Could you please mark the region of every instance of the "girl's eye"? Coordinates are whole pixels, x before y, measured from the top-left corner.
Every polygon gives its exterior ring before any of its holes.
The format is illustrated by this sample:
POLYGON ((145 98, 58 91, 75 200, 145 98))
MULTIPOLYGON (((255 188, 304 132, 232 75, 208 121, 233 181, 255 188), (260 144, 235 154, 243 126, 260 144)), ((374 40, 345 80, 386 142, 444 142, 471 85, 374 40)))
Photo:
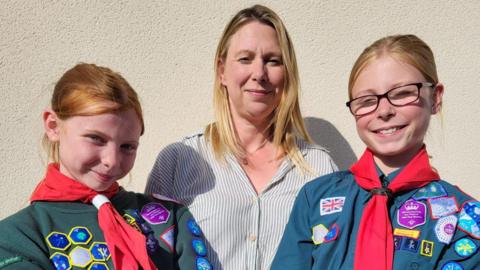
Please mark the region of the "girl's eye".
POLYGON ((135 153, 138 147, 137 145, 131 144, 123 144, 122 146, 121 144, 121 149, 128 153, 135 153))
POLYGON ((102 144, 105 143, 105 140, 101 137, 97 135, 86 135, 86 137, 94 143, 98 144, 102 144))
POLYGON ((251 62, 251 58, 247 56, 242 56, 244 57, 239 57, 238 60, 238 62, 243 63, 249 63, 251 62))

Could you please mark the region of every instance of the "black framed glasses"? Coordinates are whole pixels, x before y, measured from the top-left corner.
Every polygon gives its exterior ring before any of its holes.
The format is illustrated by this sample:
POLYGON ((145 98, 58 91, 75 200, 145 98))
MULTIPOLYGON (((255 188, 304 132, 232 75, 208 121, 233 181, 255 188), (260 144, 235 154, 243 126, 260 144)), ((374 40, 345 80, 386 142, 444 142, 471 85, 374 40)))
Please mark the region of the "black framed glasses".
POLYGON ((434 84, 429 82, 420 82, 418 83, 413 83, 396 87, 389 90, 383 94, 377 95, 373 94, 359 97, 346 102, 346 106, 349 107, 351 113, 355 116, 362 116, 374 112, 378 108, 380 100, 385 97, 391 105, 399 107, 407 105, 417 101, 420 95, 420 90, 424 87, 434 87, 434 84))

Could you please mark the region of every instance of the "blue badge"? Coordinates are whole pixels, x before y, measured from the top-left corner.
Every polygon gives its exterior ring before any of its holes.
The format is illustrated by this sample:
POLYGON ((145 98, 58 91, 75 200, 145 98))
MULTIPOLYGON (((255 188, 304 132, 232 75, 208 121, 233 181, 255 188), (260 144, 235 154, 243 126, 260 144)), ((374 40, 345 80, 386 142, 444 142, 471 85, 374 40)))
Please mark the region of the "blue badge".
POLYGON ((72 268, 68 256, 64 254, 57 252, 56 252, 50 256, 50 259, 54 265, 56 269, 57 270, 68 270, 72 268))
POLYGON ((111 255, 108 248, 107 244, 104 242, 93 242, 89 250, 93 257, 93 260, 96 261, 107 261, 110 257, 111 255))
POLYGON ((81 226, 77 226, 72 228, 69 234, 69 236, 71 240, 74 244, 88 244, 92 238, 93 237, 91 233, 88 229, 88 228, 81 226))
POLYGON ((410 238, 405 238, 402 243, 401 248, 402 250, 409 251, 415 253, 418 251, 419 243, 418 245, 418 240, 417 240, 410 238))
POLYGON ((66 234, 58 232, 52 232, 46 237, 46 241, 49 247, 53 249, 63 250, 63 251, 67 249, 71 244, 71 243, 66 234))
POLYGON ((199 270, 212 270, 213 268, 209 261, 206 258, 202 257, 197 257, 196 260, 196 269, 199 270))
POLYGON ((459 208, 456 200, 455 197, 441 197, 437 198, 427 199, 430 207, 431 212, 431 216, 434 220, 435 219, 453 214, 459 211, 459 208))
POLYGON ((421 244, 420 253, 421 255, 429 257, 432 257, 433 253, 434 246, 434 242, 425 240, 422 240, 421 244))
POLYGON ((436 182, 432 182, 429 184, 419 189, 412 197, 413 199, 418 200, 441 197, 448 195, 444 188, 440 183, 436 182))
POLYGON ((201 236, 202 233, 200 228, 194 219, 191 219, 187 221, 187 226, 189 230, 193 235, 197 236, 201 236))
POLYGON ((88 270, 109 270, 108 266, 105 263, 95 262, 89 266, 88 270))
POLYGON ((396 250, 400 250, 401 246, 401 244, 403 237, 399 236, 393 236, 394 244, 394 249, 396 250))
POLYGON ((148 236, 147 234, 146 244, 148 253, 151 254, 158 250, 160 246, 158 241, 153 234, 149 234, 148 236))
POLYGON ((196 254, 203 257, 207 255, 207 249, 204 242, 202 240, 198 239, 193 239, 192 242, 192 246, 196 254))
POLYGON ((435 234, 439 242, 447 244, 449 244, 454 234, 458 219, 455 215, 451 215, 449 216, 443 217, 439 219, 438 220, 434 228, 435 234))
POLYGON ((476 252, 478 248, 477 246, 471 239, 467 238, 463 238, 456 241, 454 247, 455 251, 459 256, 464 257, 464 258, 469 257, 476 252))
POLYGON ((476 201, 465 202, 459 215, 459 221, 458 228, 465 232, 474 238, 480 239, 480 202, 476 201))
POLYGON ((455 262, 451 261, 453 262, 448 262, 442 266, 441 270, 464 270, 464 269, 459 263, 455 262))
POLYGON ((141 223, 139 227, 140 227, 141 231, 144 235, 147 235, 153 232, 153 230, 148 223, 141 223))
POLYGON ((333 224, 330 228, 328 232, 325 236, 324 238, 324 242, 330 242, 336 239, 339 233, 339 228, 337 224, 333 224))

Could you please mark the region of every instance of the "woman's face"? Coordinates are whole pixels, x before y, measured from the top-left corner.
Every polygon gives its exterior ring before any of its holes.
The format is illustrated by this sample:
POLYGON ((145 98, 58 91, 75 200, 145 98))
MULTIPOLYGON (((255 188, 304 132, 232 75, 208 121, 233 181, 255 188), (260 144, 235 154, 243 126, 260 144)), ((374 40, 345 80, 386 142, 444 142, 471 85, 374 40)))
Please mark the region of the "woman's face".
POLYGON ((234 122, 242 119, 252 123, 258 123, 263 124, 268 123, 280 101, 284 85, 284 66, 282 60, 281 50, 275 30, 271 27, 256 21, 252 21, 245 24, 230 38, 228 51, 225 59, 219 63, 219 76, 221 83, 226 89, 228 93, 230 108, 234 122))
MULTIPOLYGON (((376 157, 381 159, 384 157, 398 161, 413 157, 421 147, 428 127, 431 114, 437 113, 440 107, 443 90, 441 83, 434 87, 423 86, 420 90, 420 96, 418 100, 410 104, 399 107, 391 105, 385 97, 379 100, 378 109, 368 114, 355 117, 358 134, 362 140, 373 152, 376 157)), ((393 88, 413 83, 427 82, 421 72, 411 65, 388 56, 383 56, 367 65, 359 75, 352 89, 352 99, 371 94, 383 94, 393 88)))

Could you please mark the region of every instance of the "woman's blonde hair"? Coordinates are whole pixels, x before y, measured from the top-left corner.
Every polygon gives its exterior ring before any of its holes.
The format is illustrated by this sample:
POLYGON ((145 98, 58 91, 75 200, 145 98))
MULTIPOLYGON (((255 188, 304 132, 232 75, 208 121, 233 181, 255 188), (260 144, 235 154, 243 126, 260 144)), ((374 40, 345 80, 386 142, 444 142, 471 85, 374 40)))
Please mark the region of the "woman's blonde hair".
POLYGON ((280 45, 285 74, 283 93, 278 106, 274 111, 267 130, 271 132, 273 144, 280 147, 292 161, 304 171, 309 171, 309 167, 304 160, 296 144, 297 137, 301 137, 308 142, 312 142, 305 127, 299 105, 299 92, 300 84, 294 47, 286 29, 280 17, 272 10, 264 6, 255 5, 238 12, 226 26, 217 47, 214 66, 215 71, 214 92, 214 106, 215 122, 208 125, 205 131, 206 137, 212 145, 216 158, 221 159, 226 152, 231 152, 238 158, 245 157, 245 149, 239 144, 237 135, 233 126, 228 98, 228 94, 219 77, 219 64, 226 59, 231 38, 239 29, 247 23, 254 21, 270 26, 275 30, 280 45))
MULTIPOLYGON (((74 116, 89 116, 122 111, 133 109, 138 117, 142 127, 141 134, 144 134, 144 126, 142 109, 136 92, 120 74, 113 71, 108 68, 99 66, 92 64, 80 63, 64 73, 60 79, 55 85, 51 101, 51 108, 55 113, 59 119, 64 120, 74 116)), ((43 137, 43 144, 50 162, 59 162, 58 149, 58 142, 51 142, 45 134, 43 137)))
POLYGON ((348 87, 349 99, 352 99, 352 89, 359 75, 368 64, 381 57, 387 55, 403 62, 411 65, 420 71, 427 81, 433 83, 435 86, 438 82, 438 78, 436 66, 433 53, 429 46, 422 40, 416 36, 411 34, 407 35, 395 35, 382 38, 376 41, 365 49, 359 56, 351 70, 348 87))

